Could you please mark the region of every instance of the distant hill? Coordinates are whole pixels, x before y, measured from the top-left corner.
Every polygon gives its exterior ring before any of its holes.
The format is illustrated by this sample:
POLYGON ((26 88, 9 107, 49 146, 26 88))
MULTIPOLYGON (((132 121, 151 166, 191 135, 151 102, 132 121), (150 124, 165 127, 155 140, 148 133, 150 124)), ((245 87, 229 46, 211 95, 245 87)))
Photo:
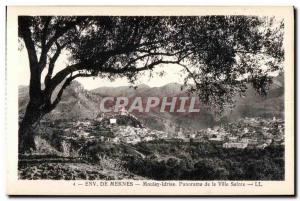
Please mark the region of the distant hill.
POLYGON ((249 85, 246 92, 246 96, 242 98, 241 97, 237 97, 236 105, 234 109, 226 114, 225 115, 230 120, 228 121, 233 121, 239 118, 248 117, 255 117, 259 116, 260 117, 271 118, 275 116, 284 118, 284 78, 283 74, 273 78, 273 82, 270 86, 270 89, 267 96, 261 96, 257 94, 253 88, 249 85))
POLYGON ((110 96, 117 97, 124 96, 128 97, 135 96, 138 94, 143 94, 143 92, 148 90, 151 88, 147 85, 143 84, 141 84, 135 89, 132 87, 127 86, 113 87, 101 87, 91 90, 91 92, 98 94, 102 96, 110 96))
MULTIPOLYGON (((249 84, 245 97, 236 96, 236 106, 231 110, 226 110, 222 117, 216 118, 209 107, 203 107, 199 101, 196 102, 196 106, 201 108, 200 113, 185 113, 159 112, 160 106, 158 106, 148 113, 140 113, 136 111, 131 112, 145 125, 150 128, 173 133, 178 126, 192 129, 196 129, 210 127, 220 123, 220 119, 228 121, 234 121, 240 118, 247 117, 261 117, 270 118, 274 116, 279 117, 283 117, 284 107, 284 76, 282 75, 274 78, 270 88, 269 94, 265 97, 259 96, 249 84)), ((87 118, 91 119, 95 118, 101 114, 99 106, 100 102, 103 97, 110 96, 116 97, 120 96, 129 97, 131 103, 135 97, 161 97, 165 96, 172 97, 187 96, 184 90, 181 90, 181 85, 177 83, 172 83, 159 87, 150 87, 146 85, 140 85, 135 89, 127 86, 113 87, 100 87, 91 91, 85 90, 79 82, 73 81, 71 85, 65 90, 61 101, 55 109, 44 118, 51 119, 80 119, 87 118)), ((28 100, 28 86, 19 86, 19 113, 24 113, 28 100)))
MULTIPOLYGON (((50 119, 59 119, 64 118, 62 119, 82 118, 80 119, 89 118, 94 118, 97 116, 99 108, 99 103, 102 98, 98 95, 92 93, 84 89, 80 83, 74 80, 71 85, 65 89, 62 98, 60 102, 57 106, 51 113, 46 115, 45 118, 50 119)), ((19 89, 19 113, 25 112, 26 106, 28 102, 29 98, 28 93, 28 87, 20 86, 19 89)), ((56 94, 58 90, 57 88, 56 94)))
POLYGON ((98 94, 102 96, 112 96, 116 97, 118 96, 133 97, 137 96, 146 97, 156 96, 157 97, 177 95, 180 93, 182 93, 181 89, 181 85, 177 83, 170 83, 160 87, 148 87, 150 86, 144 84, 138 85, 136 89, 133 88, 128 86, 114 87, 101 87, 91 90, 91 92, 98 94))

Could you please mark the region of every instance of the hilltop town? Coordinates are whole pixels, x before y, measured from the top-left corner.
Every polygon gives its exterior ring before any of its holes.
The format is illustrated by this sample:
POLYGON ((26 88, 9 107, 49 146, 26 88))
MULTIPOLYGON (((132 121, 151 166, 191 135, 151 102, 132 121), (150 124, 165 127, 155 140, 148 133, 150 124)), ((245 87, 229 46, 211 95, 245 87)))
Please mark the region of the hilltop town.
POLYGON ((53 122, 41 121, 41 128, 44 129, 49 133, 49 129, 53 132, 60 133, 61 140, 66 142, 73 140, 94 141, 121 144, 119 143, 136 144, 142 142, 149 142, 159 140, 168 142, 199 143, 208 142, 224 148, 235 148, 239 149, 252 148, 256 148, 263 149, 270 145, 284 145, 284 123, 283 119, 277 118, 270 119, 256 118, 245 118, 235 122, 216 126, 209 128, 196 130, 183 128, 179 126, 174 127, 174 132, 170 133, 158 130, 151 129, 143 125, 134 115, 130 114, 125 110, 118 113, 108 114, 103 114, 92 120, 87 119, 83 120, 71 120, 67 121, 57 120, 53 122))

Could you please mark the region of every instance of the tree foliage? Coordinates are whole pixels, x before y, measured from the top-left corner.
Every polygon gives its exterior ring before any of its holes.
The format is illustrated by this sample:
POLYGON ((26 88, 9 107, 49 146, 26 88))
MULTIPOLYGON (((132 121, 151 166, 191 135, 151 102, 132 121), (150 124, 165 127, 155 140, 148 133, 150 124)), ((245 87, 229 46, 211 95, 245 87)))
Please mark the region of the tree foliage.
MULTIPOLYGON (((29 27, 32 42, 37 53, 29 54, 30 59, 41 64, 40 72, 47 68, 48 72, 45 80, 46 88, 50 93, 56 86, 67 78, 66 85, 72 80, 78 77, 85 77, 94 76, 114 78, 118 76, 127 76, 131 82, 136 80, 140 71, 151 70, 158 65, 172 63, 183 67, 187 74, 185 81, 191 92, 197 92, 204 103, 215 103, 220 106, 231 102, 234 95, 245 91, 247 83, 252 83, 253 87, 262 95, 266 94, 268 85, 271 81, 269 73, 282 69, 283 54, 283 23, 277 21, 273 18, 245 16, 162 17, 104 16, 85 16, 71 17, 53 16, 31 17, 21 16, 19 20, 20 37, 24 39, 27 49, 34 49, 28 44, 26 34, 22 31, 24 26, 29 27), (64 48, 69 54, 69 66, 53 76, 53 70, 56 61, 64 48)), ((172 70, 166 67, 166 71, 172 70)))

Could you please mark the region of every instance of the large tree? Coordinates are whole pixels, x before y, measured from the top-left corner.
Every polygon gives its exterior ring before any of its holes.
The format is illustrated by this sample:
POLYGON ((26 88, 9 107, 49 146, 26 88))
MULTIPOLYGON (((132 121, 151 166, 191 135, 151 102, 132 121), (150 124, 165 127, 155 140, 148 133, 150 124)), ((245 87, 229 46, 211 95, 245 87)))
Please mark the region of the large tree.
POLYGON ((29 102, 24 116, 19 126, 19 152, 25 152, 35 148, 34 139, 34 128, 42 117, 53 110, 59 102, 63 94, 64 89, 76 78, 93 76, 113 78, 126 76, 131 83, 136 80, 142 71, 151 71, 155 66, 163 65, 168 72, 173 70, 166 64, 175 64, 185 70, 185 84, 191 93, 197 93, 204 104, 208 103, 216 106, 221 109, 226 105, 233 104, 233 97, 237 94, 243 94, 250 82, 259 94, 265 95, 271 81, 270 73, 282 69, 282 64, 284 52, 282 47, 283 37, 283 24, 271 18, 246 16, 212 16, 168 17, 148 16, 144 17, 124 16, 19 16, 19 36, 26 48, 28 54, 30 73, 29 102), (68 65, 64 68, 55 66, 60 55, 68 55, 68 65), (55 68, 63 69, 54 74, 55 68), (42 77, 43 70, 47 76, 42 77), (53 92, 58 88, 58 94, 53 92))

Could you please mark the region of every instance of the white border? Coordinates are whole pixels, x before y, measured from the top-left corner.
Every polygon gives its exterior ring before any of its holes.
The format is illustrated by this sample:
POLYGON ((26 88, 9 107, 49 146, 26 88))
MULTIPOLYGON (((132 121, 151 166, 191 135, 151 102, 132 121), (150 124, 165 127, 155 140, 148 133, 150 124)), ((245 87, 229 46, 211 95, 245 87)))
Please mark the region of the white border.
MULTIPOLYGON (((10 1, 4 0, 6 1, 0 1, 0 67, 0 104, 3 107, 0 107, 0 123, 0 131, 0 135, 2 135, 2 139, 0 139, 0 145, 1 149, 0 154, 0 158, 4 159, 6 154, 4 151, 5 143, 4 130, 4 112, 5 86, 4 82, 5 78, 5 69, 3 68, 5 64, 5 60, 4 48, 3 44, 5 43, 5 5, 84 5, 96 5, 100 3, 102 5, 150 5, 148 4, 157 5, 182 5, 183 3, 186 5, 294 5, 299 8, 300 1, 296 0, 267 0, 263 1, 259 0, 248 0, 244 1, 236 0, 230 0, 226 1, 218 0, 211 1, 211 0, 202 1, 192 0, 185 0, 184 2, 181 0, 164 0, 166 1, 156 0, 151 1, 143 0, 131 0, 127 1, 117 0, 103 0, 100 2, 96 0, 84 0, 86 1, 76 0, 68 1, 54 0, 50 1, 28 0, 26 2, 21 0, 14 0, 10 1)), ((1 163, 0 168, 0 190, 1 188, 0 196, 1 200, 8 200, 8 198, 5 194, 5 163, 1 163)), ((300 141, 298 136, 298 141, 295 143, 299 144, 300 141)), ((297 92, 299 95, 299 85, 297 92)), ((299 28, 299 19, 297 22, 299 28)), ((299 43, 298 39, 297 48, 299 43)), ((255 199, 254 197, 249 200, 255 199)), ((297 56, 299 56, 299 50, 297 56)), ((298 123, 299 125, 300 119, 298 123)), ((299 69, 298 74, 299 76, 299 69)))

